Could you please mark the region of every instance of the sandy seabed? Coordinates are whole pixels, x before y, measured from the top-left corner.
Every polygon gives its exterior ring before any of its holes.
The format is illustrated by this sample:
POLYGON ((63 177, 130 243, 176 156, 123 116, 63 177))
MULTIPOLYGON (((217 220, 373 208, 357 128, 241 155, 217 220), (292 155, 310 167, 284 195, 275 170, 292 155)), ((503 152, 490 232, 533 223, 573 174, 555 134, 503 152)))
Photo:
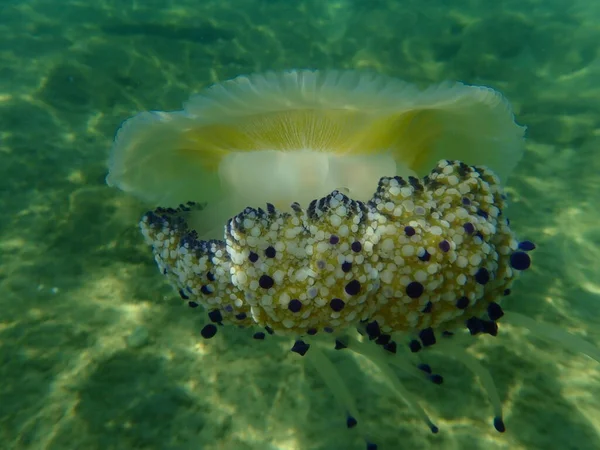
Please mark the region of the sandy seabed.
MULTIPOLYGON (((198 337, 203 317, 183 305, 159 275, 136 227, 144 206, 105 186, 105 160, 118 123, 138 111, 178 109, 188 95, 215 81, 250 72, 297 67, 373 69, 423 86, 447 79, 494 86, 513 102, 519 123, 529 126, 526 156, 509 183, 511 225, 519 237, 537 242, 533 267, 520 280, 504 307, 559 326, 600 346, 600 278, 597 271, 600 254, 600 156, 600 112, 599 7, 591 1, 506 1, 495 7, 485 0, 442 2, 355 0, 286 2, 281 0, 100 2, 31 0, 3 2, 0 8, 0 368, 0 449, 216 449, 347 450, 364 448, 359 436, 345 429, 343 415, 332 409, 333 397, 313 371, 290 353, 288 340, 252 341, 248 332, 230 330, 207 342, 198 337)), ((500 336, 475 339, 470 350, 491 370, 505 408, 507 433, 497 434, 491 424, 491 407, 472 373, 455 361, 439 358, 430 362, 446 377, 442 387, 405 379, 442 431, 434 437, 408 408, 389 393, 379 374, 363 360, 342 352, 331 354, 358 398, 365 426, 382 449, 600 449, 600 365, 591 359, 530 337, 526 330, 501 325, 500 336)))

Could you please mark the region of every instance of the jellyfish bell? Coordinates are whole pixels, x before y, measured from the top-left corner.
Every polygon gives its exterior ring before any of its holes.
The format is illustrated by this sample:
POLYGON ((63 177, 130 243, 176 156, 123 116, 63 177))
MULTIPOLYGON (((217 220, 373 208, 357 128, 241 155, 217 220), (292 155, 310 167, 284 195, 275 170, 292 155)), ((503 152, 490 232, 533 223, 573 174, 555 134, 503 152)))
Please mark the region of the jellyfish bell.
POLYGON ((486 165, 505 180, 522 155, 524 128, 515 123, 510 106, 502 95, 492 89, 455 83, 445 83, 423 90, 401 81, 381 75, 351 71, 292 70, 239 77, 217 84, 190 98, 180 112, 144 112, 125 121, 117 133, 110 155, 107 183, 133 195, 155 206, 172 207, 191 201, 204 205, 203 211, 194 211, 189 220, 200 234, 209 237, 221 237, 223 224, 247 205, 261 205, 268 202, 283 210, 295 201, 303 205, 336 189, 343 190, 356 200, 367 201, 381 176, 424 176, 441 159, 456 159, 471 165, 486 165))

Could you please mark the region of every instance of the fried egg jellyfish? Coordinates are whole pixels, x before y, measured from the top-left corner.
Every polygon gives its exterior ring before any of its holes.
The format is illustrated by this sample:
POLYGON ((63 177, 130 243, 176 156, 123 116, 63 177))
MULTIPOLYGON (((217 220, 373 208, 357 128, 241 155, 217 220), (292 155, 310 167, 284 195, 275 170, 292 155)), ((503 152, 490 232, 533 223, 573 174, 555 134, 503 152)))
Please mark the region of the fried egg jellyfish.
MULTIPOLYGON (((107 183, 160 208, 145 214, 139 225, 160 269, 188 305, 208 311, 209 323, 200 332, 205 339, 213 338, 219 326, 231 324, 296 339, 291 351, 310 360, 346 413, 347 428, 359 429, 359 411, 341 375, 326 355, 325 346, 350 350, 369 359, 380 369, 391 389, 436 433, 438 428, 397 376, 396 370, 439 384, 444 380, 423 359, 430 352, 439 352, 459 360, 477 375, 493 406, 495 429, 505 431, 501 402, 490 373, 464 347, 471 336, 498 335, 498 319, 527 328, 538 336, 582 352, 600 361, 600 354, 593 346, 557 328, 502 309, 500 303, 519 274, 531 265, 532 242, 517 240, 505 217, 506 201, 501 187, 523 155, 524 128, 515 123, 512 110, 505 98, 493 89, 448 82, 422 90, 393 78, 351 71, 291 71, 239 77, 210 87, 187 102, 181 112, 144 112, 126 121, 118 131, 110 156, 107 183)), ((363 430, 368 450, 378 448, 363 430)), ((256 331, 254 338, 265 339, 265 332, 256 331)))

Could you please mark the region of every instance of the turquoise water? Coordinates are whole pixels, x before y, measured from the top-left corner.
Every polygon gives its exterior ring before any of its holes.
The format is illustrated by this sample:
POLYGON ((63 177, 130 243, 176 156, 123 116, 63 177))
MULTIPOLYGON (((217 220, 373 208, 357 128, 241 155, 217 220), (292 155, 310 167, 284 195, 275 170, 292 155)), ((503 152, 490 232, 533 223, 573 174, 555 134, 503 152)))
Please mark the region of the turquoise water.
MULTIPOLYGON (((189 95, 212 83, 246 73, 297 67, 370 69, 423 86, 448 79, 495 87, 513 103, 518 123, 528 126, 526 154, 508 185, 512 227, 519 236, 537 242, 534 265, 519 281, 504 307, 556 325, 598 346, 600 284, 597 272, 600 244, 598 226, 600 118, 599 6, 591 1, 485 1, 326 1, 143 1, 36 1, 4 1, 0 7, 0 240, 0 449, 362 449, 362 437, 347 430, 330 392, 312 370, 291 357, 287 340, 252 341, 243 331, 231 330, 208 342, 199 338, 200 320, 178 301, 159 275, 136 225, 146 206, 105 185, 106 159, 118 124, 140 110, 176 110, 189 95)), ((392 395, 376 370, 363 359, 335 353, 331 358, 346 376, 370 435, 382 449, 600 449, 600 378, 596 361, 530 337, 527 330, 501 324, 499 337, 477 339, 469 349, 492 373, 505 409, 506 434, 498 434, 491 425, 491 408, 474 375, 449 357, 432 360, 446 378, 442 387, 403 379, 438 425, 441 433, 432 435, 414 413, 392 395)))

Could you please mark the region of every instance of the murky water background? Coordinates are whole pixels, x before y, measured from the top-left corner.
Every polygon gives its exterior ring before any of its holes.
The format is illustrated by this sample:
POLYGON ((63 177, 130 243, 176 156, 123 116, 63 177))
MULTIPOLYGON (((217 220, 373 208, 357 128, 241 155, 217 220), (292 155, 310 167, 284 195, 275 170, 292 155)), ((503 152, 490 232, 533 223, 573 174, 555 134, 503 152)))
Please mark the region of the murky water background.
MULTIPOLYGON (((210 83, 244 73, 296 67, 373 69, 423 86, 447 79, 492 86, 502 91, 514 105, 519 123, 529 126, 526 156, 509 184, 511 225, 519 236, 537 242, 533 269, 523 276, 505 307, 556 324, 600 346, 600 279, 598 261, 600 257, 600 83, 600 5, 593 1, 421 1, 359 0, 97 1, 2 1, 0 11, 0 449, 286 449, 360 449, 363 445, 332 410, 333 397, 312 371, 290 356, 288 342, 254 342, 246 333, 231 331, 206 342, 199 337, 199 317, 179 302, 160 277, 136 227, 144 206, 105 186, 105 162, 114 132, 122 120, 139 111, 177 109, 189 95, 210 83)), ((600 449, 600 380, 597 362, 528 337, 527 331, 502 326, 499 337, 475 340, 472 351, 491 370, 506 409, 507 433, 498 435, 490 424, 491 408, 472 374, 455 361, 439 359, 446 380, 442 387, 407 380, 442 430, 434 437, 408 409, 389 394, 376 371, 360 359, 335 353, 334 361, 348 374, 352 389, 360 394, 359 407, 381 449, 600 449)))

